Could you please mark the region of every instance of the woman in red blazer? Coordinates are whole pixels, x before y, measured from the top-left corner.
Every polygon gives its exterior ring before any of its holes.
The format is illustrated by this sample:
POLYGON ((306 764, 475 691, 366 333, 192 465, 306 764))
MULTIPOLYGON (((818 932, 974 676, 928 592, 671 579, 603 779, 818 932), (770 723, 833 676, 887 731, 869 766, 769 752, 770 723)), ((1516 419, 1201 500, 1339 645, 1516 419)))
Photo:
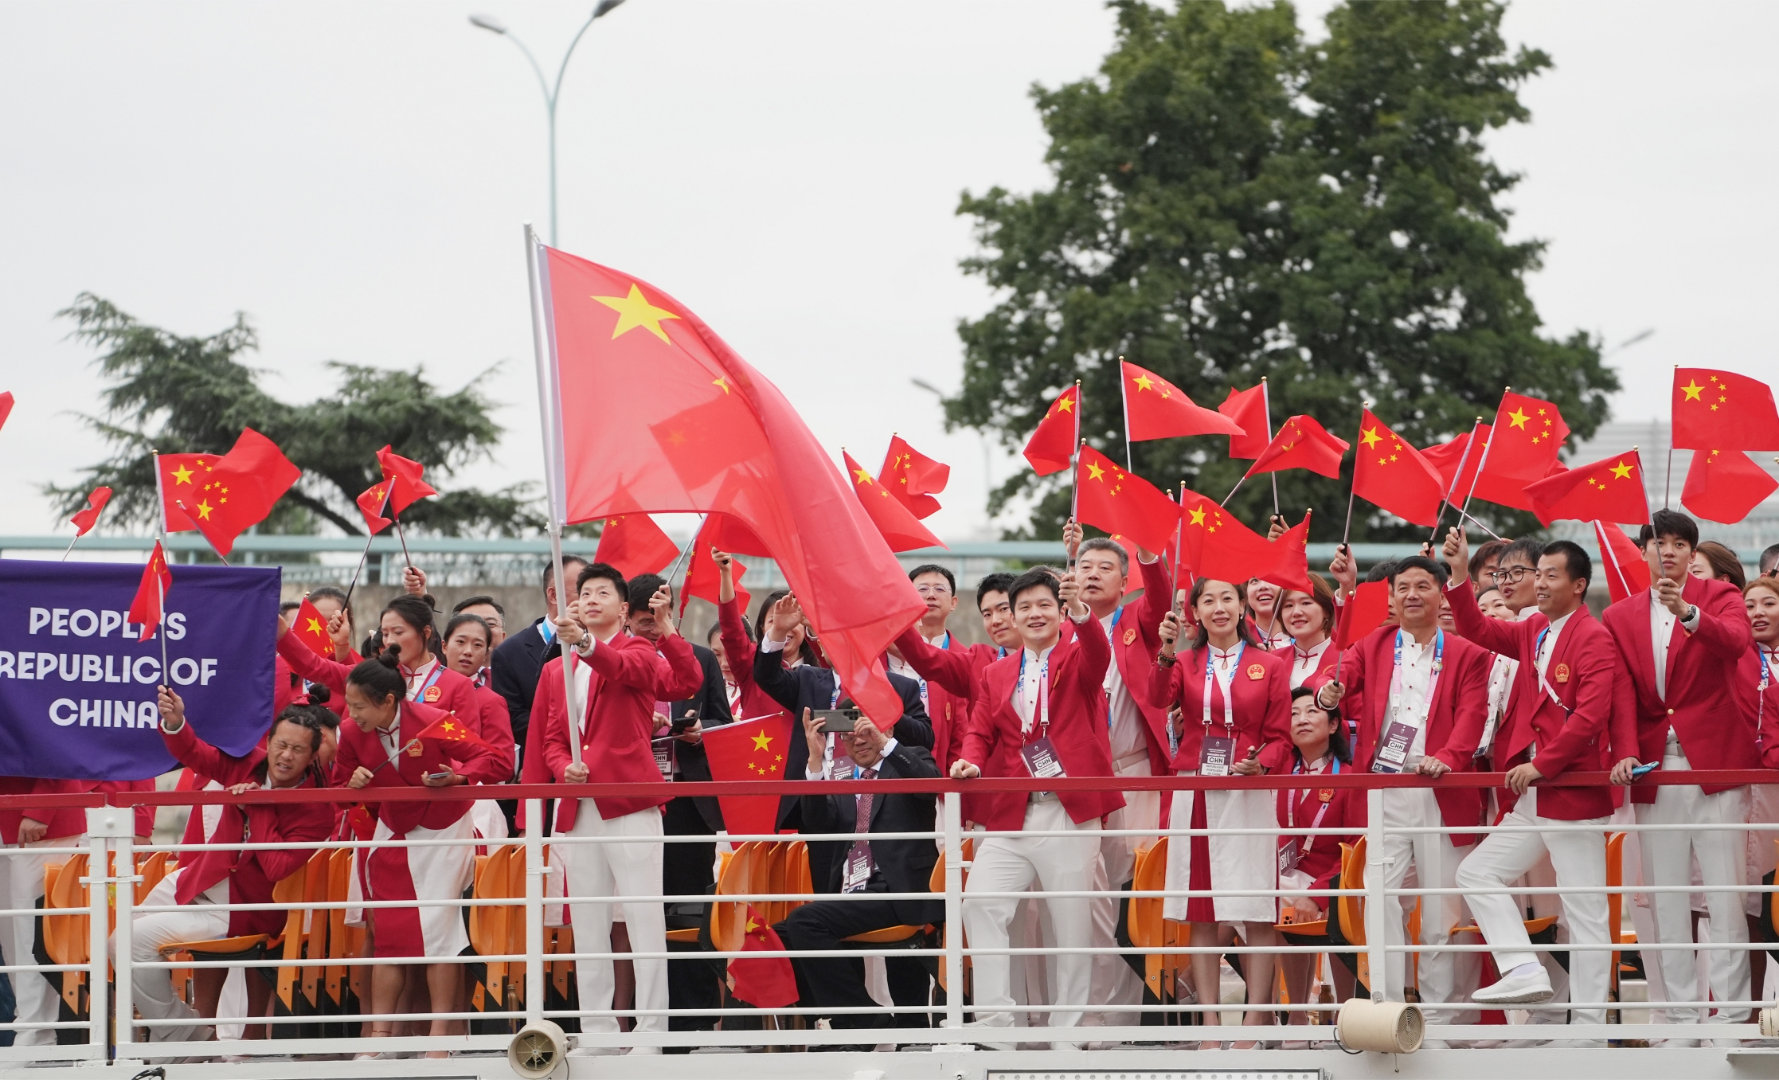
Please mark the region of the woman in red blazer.
MULTIPOLYGON (((1762 764, 1769 769, 1779 769, 1779 578, 1763 576, 1748 582, 1742 592, 1751 623, 1754 646, 1745 657, 1737 678, 1738 697, 1744 702, 1744 712, 1754 718, 1762 764)), ((1775 869, 1778 832, 1752 829, 1747 835, 1747 882, 1758 885, 1766 874, 1775 869)), ((1779 823, 1779 784, 1751 785, 1749 823, 1779 823)), ((1747 907, 1751 917, 1759 916, 1764 897, 1759 894, 1748 894, 1747 907)), ((1751 982, 1756 993, 1761 992, 1762 979, 1757 969, 1751 982)))
MULTIPOLYGON (((432 621, 433 609, 426 601, 412 596, 399 596, 392 599, 380 615, 380 631, 385 652, 394 652, 407 686, 406 698, 472 719, 481 713, 469 678, 448 668, 439 658, 440 640, 432 621)), ((298 639, 287 634, 288 624, 281 616, 277 652, 302 678, 328 686, 335 696, 344 697, 347 678, 355 666, 320 656, 298 639)))
POLYGON ((1313 588, 1310 592, 1291 590, 1284 591, 1278 602, 1279 618, 1292 643, 1273 651, 1291 663, 1289 685, 1294 689, 1303 685, 1315 689, 1332 678, 1337 652, 1333 647, 1332 636, 1336 621, 1336 607, 1333 591, 1320 575, 1312 573, 1308 576, 1313 588))
MULTIPOLYGON (((1173 766, 1178 775, 1255 775, 1284 766, 1290 751, 1289 662, 1255 644, 1243 615, 1242 587, 1231 583, 1199 578, 1188 599, 1198 628, 1184 652, 1175 653, 1183 629, 1180 614, 1170 611, 1159 628, 1161 648, 1148 694, 1156 707, 1180 710, 1173 766)), ((1277 855, 1275 837, 1261 834, 1174 836, 1168 845, 1167 890, 1249 890, 1277 888, 1277 855)), ((1164 917, 1189 922, 1192 946, 1216 946, 1219 923, 1240 923, 1244 942, 1255 948, 1276 946, 1276 902, 1268 896, 1170 897, 1164 903, 1164 917)), ((1204 792, 1176 791, 1169 822, 1193 829, 1277 829, 1274 794, 1263 790, 1222 789, 1204 792)), ((1273 1002, 1275 956, 1250 952, 1243 960, 1249 1005, 1267 1005, 1273 1002)), ((1217 987, 1219 957, 1213 952, 1192 956, 1195 986, 1217 987)), ((1270 1014, 1264 1009, 1247 1012, 1247 1025, 1271 1024, 1270 1014)))

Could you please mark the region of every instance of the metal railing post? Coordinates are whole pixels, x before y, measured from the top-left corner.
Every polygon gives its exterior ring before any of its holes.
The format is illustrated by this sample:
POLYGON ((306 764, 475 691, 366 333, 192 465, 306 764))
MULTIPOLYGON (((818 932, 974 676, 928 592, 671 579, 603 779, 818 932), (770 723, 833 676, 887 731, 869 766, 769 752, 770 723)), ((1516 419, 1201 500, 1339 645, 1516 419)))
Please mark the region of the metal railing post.
POLYGON ((963 1006, 965 979, 963 952, 964 931, 962 913, 963 870, 961 797, 957 792, 947 791, 941 795, 942 825, 945 863, 944 884, 944 907, 945 913, 944 960, 948 977, 945 1012, 945 1026, 955 1028, 963 1025, 963 1006))
MULTIPOLYGON (((101 1062, 108 1057, 111 1008, 109 997, 110 968, 109 955, 112 875, 109 860, 113 840, 121 837, 127 840, 133 827, 133 813, 126 808, 106 807, 87 808, 88 863, 89 965, 89 1048, 101 1062)), ((128 953, 119 956, 119 992, 125 1001, 129 1000, 128 953)), ((118 1025, 121 1037, 133 1018, 125 1015, 118 1025)), ((128 934, 126 929, 120 943, 127 946, 128 934)))
MULTIPOLYGON (((134 891, 136 881, 133 827, 134 812, 132 808, 114 807, 108 809, 124 818, 126 824, 122 833, 113 838, 115 866, 110 874, 116 923, 114 934, 116 946, 114 1014, 120 1019, 115 1028, 116 1059, 120 1062, 132 1060, 134 1002, 133 985, 133 923, 134 891)), ((181 1037, 191 1039, 196 1029, 188 1029, 181 1037)))
POLYGON ((1371 998, 1375 1003, 1388 1000, 1388 970, 1385 935, 1386 913, 1385 879, 1382 852, 1384 834, 1383 791, 1380 787, 1367 790, 1366 856, 1365 873, 1365 917, 1366 953, 1369 972, 1371 998))
POLYGON ((526 827, 524 836, 525 876, 525 1002, 526 1024, 535 1025, 543 1019, 545 987, 543 898, 546 869, 544 862, 542 816, 545 804, 544 800, 532 798, 524 801, 526 827))

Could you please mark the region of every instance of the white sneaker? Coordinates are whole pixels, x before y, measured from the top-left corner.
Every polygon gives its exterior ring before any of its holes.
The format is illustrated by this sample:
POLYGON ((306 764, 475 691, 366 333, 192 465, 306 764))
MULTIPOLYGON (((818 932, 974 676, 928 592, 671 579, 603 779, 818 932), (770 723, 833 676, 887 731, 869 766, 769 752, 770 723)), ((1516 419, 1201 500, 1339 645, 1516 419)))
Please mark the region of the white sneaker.
POLYGON ((1472 1001, 1481 1004, 1533 1004, 1545 1002, 1554 995, 1548 976, 1541 966, 1533 964, 1517 968, 1493 984, 1479 989, 1470 996, 1472 1001))

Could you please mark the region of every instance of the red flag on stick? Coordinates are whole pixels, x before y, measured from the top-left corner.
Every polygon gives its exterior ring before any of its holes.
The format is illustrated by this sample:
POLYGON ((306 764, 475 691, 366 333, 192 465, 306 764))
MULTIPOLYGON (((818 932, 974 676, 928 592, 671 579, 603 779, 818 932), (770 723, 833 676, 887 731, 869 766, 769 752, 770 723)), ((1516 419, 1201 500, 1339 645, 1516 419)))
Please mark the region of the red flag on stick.
MULTIPOLYGON (((732 995, 737 999, 761 1009, 785 1008, 794 1005, 799 999, 794 969, 788 957, 736 957, 728 960, 728 981, 732 995)), ((741 952, 786 952, 782 941, 768 922, 752 905, 746 905, 741 952)))
POLYGON ((1197 406, 1184 392, 1160 376, 1137 365, 1121 360, 1127 439, 1134 441, 1212 434, 1229 435, 1233 440, 1245 436, 1245 429, 1241 424, 1218 411, 1197 406))
POLYGON ((1568 520, 1646 523, 1651 520, 1639 458, 1634 450, 1553 475, 1529 486, 1525 492, 1540 520, 1546 526, 1557 520, 1568 520))
POLYGON ((14 395, 8 390, 7 392, 0 392, 0 427, 3 427, 14 406, 14 395))
POLYGON ((922 524, 883 484, 876 480, 843 450, 843 460, 855 493, 864 509, 892 550, 897 552, 930 547, 944 547, 943 543, 922 524))
POLYGON ((1490 424, 1482 423, 1446 442, 1433 445, 1420 451, 1422 458, 1437 470, 1452 502, 1461 504, 1470 490, 1491 432, 1490 424))
POLYGON ((412 742, 428 738, 435 739, 453 747, 478 747, 498 752, 497 747, 485 740, 455 713, 451 712, 424 728, 415 736, 412 742))
POLYGON ((156 631, 162 621, 164 596, 172 589, 172 578, 161 543, 157 540, 150 554, 137 590, 127 614, 128 621, 142 626, 138 642, 148 640, 156 631))
POLYGON ((731 554, 731 570, 736 599, 744 614, 751 602, 751 595, 741 582, 748 568, 719 541, 734 531, 722 514, 711 514, 706 517, 698 535, 694 540, 685 582, 680 594, 679 617, 683 619, 687 601, 695 596, 715 606, 719 603, 720 587, 720 570, 710 556, 711 548, 731 554))
POLYGON ((301 477, 301 471, 285 457, 271 440, 250 428, 244 430, 229 453, 214 462, 202 478, 190 476, 189 494, 167 493, 167 498, 190 519, 221 556, 227 557, 237 536, 266 518, 277 501, 301 477))
POLYGON ((1718 450, 1779 450, 1779 415, 1770 386, 1760 381, 1731 372, 1712 369, 1676 367, 1672 393, 1672 446, 1679 449, 1718 450))
POLYGON ((886 489, 917 518, 924 519, 942 507, 934 496, 943 492, 948 484, 950 467, 918 452, 897 434, 892 435, 879 476, 886 489))
POLYGON ((1249 476, 1295 468, 1302 468, 1333 479, 1339 479, 1341 461, 1350 444, 1325 430, 1313 417, 1298 415, 1287 419, 1274 437, 1247 472, 1249 476))
MULTIPOLYGON (((1309 515, 1272 542, 1254 532, 1214 501, 1194 492, 1185 491, 1180 505, 1181 551, 1182 567, 1196 576, 1241 584, 1256 577, 1287 589, 1308 592, 1313 589, 1308 577, 1306 544, 1309 515)), ((1177 579, 1184 588, 1184 574, 1177 579)))
MULTIPOLYGON (((1527 490, 1530 485, 1564 472, 1558 460, 1559 451, 1570 432, 1556 405, 1548 401, 1506 391, 1485 444, 1485 453, 1475 480, 1474 496, 1483 500, 1517 509, 1536 511, 1527 490)), ((1471 492, 1467 486, 1458 496, 1459 505, 1471 492)))
POLYGON ((198 453, 157 454, 156 461, 160 472, 159 489, 162 500, 162 514, 165 532, 192 531, 197 528, 179 504, 194 505, 199 501, 198 497, 209 479, 208 475, 221 459, 221 455, 198 453))
POLYGON ((758 538, 780 567, 815 628, 841 682, 870 716, 899 717, 901 699, 886 677, 882 659, 892 639, 926 610, 913 585, 827 454, 788 400, 682 303, 628 274, 542 247, 538 269, 549 303, 545 376, 559 389, 554 398, 559 414, 598 421, 548 424, 561 440, 549 458, 561 518, 570 523, 635 511, 720 513, 733 518, 758 538))
POLYGON ((1341 606, 1337 621, 1334 647, 1338 652, 1390 620, 1389 587, 1387 582, 1361 582, 1341 606))
POLYGON ((1077 517, 1084 523, 1094 525, 1110 533, 1123 533, 1148 551, 1160 553, 1173 537, 1178 521, 1178 509, 1173 500, 1140 477, 1133 475, 1090 446, 1082 445, 1076 484, 1078 494, 1077 517))
POLYGON ((1078 441, 1080 388, 1078 383, 1064 391, 1050 406, 1028 440, 1022 454, 1039 477, 1046 476, 1062 471, 1070 466, 1078 441))
POLYGON ((305 595, 291 618, 290 632, 318 655, 330 659, 334 658, 334 644, 328 631, 328 621, 305 595))
POLYGON ((384 479, 390 484, 389 510, 397 516, 419 499, 437 495, 436 490, 422 480, 424 466, 418 462, 393 453, 389 444, 376 453, 384 479))
POLYGON ((1421 454, 1366 409, 1363 414, 1355 463, 1353 489, 1357 496, 1411 523, 1427 527, 1434 526, 1441 510, 1445 489, 1439 473, 1421 454))
POLYGON ((1245 390, 1231 390, 1224 402, 1218 408, 1218 412, 1234 420, 1244 433, 1238 436, 1231 436, 1228 455, 1232 459, 1255 459, 1265 452, 1271 438, 1267 384, 1264 378, 1260 384, 1245 390))
POLYGON ((1701 449, 1694 451, 1681 496, 1683 505, 1701 518, 1725 524, 1735 524, 1745 519, 1752 510, 1779 489, 1779 482, 1748 455, 1738 450, 1701 449))
POLYGON ((1616 602, 1649 588, 1650 584, 1650 571, 1644 555, 1618 525, 1595 520, 1593 524, 1601 556, 1601 567, 1608 587, 1610 600, 1616 602))
POLYGON ((391 524, 391 519, 382 515, 388 504, 391 486, 388 481, 380 481, 356 497, 355 501, 365 522, 369 535, 376 535, 391 524))
MULTIPOLYGON (((794 731, 790 716, 782 712, 765 717, 747 719, 705 730, 703 743, 712 781, 767 780, 784 780, 786 754, 794 731)), ((719 796, 718 800, 726 832, 737 835, 771 835, 777 832, 777 815, 780 799, 777 795, 719 796)))
POLYGON ((672 563, 679 553, 679 546, 646 514, 637 513, 616 516, 605 519, 593 561, 606 563, 617 568, 626 579, 642 574, 658 573, 672 563))
POLYGON ((87 499, 87 507, 75 513, 69 520, 77 527, 77 537, 83 537, 94 528, 100 515, 112 495, 112 489, 107 486, 101 486, 94 489, 87 499))

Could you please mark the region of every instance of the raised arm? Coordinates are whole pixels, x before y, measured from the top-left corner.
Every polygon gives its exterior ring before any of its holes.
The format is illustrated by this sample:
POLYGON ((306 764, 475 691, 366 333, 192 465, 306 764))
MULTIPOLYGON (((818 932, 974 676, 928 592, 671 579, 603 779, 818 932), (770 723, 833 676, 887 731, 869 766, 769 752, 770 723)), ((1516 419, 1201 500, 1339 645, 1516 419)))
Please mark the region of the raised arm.
POLYGON ((243 759, 227 755, 197 736, 185 718, 183 701, 175 691, 163 685, 159 692, 157 705, 162 718, 160 729, 169 752, 183 765, 226 786, 253 779, 253 767, 243 759))
POLYGON ((975 673, 966 652, 935 647, 923 639, 913 624, 894 639, 903 658, 923 679, 937 683, 949 693, 960 698, 968 698, 975 673))
POLYGON ((1739 658, 1748 653, 1754 648, 1751 623, 1745 603, 1740 595, 1731 588, 1709 590, 1714 594, 1698 605, 1700 614, 1698 624, 1691 635, 1696 642, 1728 656, 1739 658))
POLYGON ((335 694, 344 695, 346 679, 352 668, 333 659, 320 656, 296 637, 286 632, 287 625, 280 619, 277 651, 290 667, 305 679, 325 685, 335 694))
POLYGON ((1519 631, 1519 624, 1490 618, 1482 613, 1467 578, 1452 578, 1444 591, 1460 636, 1491 651, 1523 662, 1531 660, 1531 656, 1525 654, 1523 638, 1519 631))

